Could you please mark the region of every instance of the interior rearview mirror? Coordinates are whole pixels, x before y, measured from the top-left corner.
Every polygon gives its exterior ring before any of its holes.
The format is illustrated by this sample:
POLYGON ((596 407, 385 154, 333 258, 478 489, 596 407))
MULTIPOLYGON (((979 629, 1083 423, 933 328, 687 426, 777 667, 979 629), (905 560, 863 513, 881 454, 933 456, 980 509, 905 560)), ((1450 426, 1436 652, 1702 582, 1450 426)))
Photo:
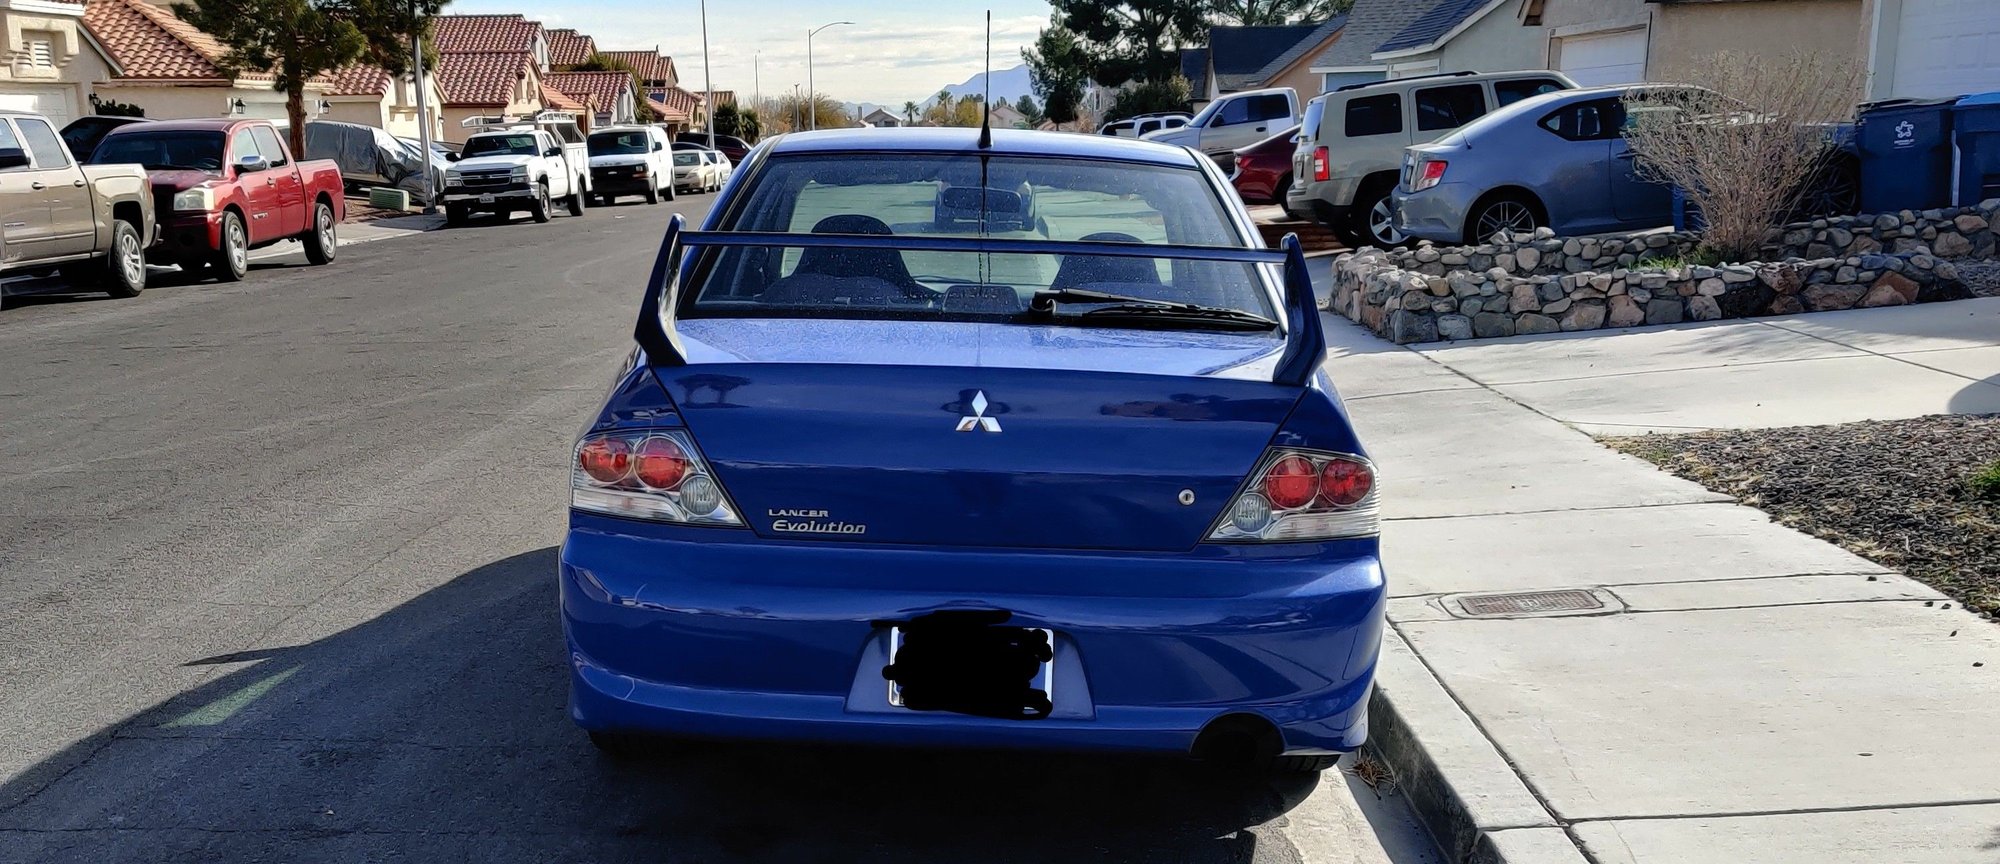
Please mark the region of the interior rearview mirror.
POLYGON ((986 187, 949 187, 940 191, 935 211, 935 221, 941 225, 984 222, 990 229, 1005 230, 1017 230, 1025 221, 1024 197, 1015 191, 986 187))

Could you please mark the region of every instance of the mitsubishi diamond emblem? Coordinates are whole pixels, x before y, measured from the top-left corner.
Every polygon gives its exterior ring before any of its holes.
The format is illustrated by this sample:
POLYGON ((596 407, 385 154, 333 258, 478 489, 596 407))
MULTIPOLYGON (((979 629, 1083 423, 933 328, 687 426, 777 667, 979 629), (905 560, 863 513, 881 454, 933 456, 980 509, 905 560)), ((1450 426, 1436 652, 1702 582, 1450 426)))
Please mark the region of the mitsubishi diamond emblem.
POLYGON ((978 430, 986 432, 997 433, 1002 432, 998 419, 984 416, 989 404, 983 390, 975 393, 969 404, 973 414, 960 418, 955 431, 962 432, 978 430))

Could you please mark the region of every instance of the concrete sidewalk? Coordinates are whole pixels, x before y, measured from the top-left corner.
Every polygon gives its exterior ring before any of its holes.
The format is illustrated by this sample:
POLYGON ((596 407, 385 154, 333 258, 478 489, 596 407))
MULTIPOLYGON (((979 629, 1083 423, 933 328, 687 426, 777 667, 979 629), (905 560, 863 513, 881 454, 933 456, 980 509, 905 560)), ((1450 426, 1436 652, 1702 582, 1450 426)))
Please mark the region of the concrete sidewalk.
MULTIPOLYGON (((1374 738, 1453 860, 1659 864, 1738 862, 1959 864, 2000 861, 2000 626, 1962 611, 1930 588, 1773 522, 1757 511, 1612 451, 1550 416, 1597 407, 1591 399, 1563 395, 1592 368, 1644 376, 1610 339, 1699 340, 1684 328, 1550 340, 1514 340, 1417 352, 1386 344, 1340 318, 1326 315, 1332 373, 1383 474, 1391 628, 1380 669, 1374 738), (1577 592, 1483 602, 1478 594, 1577 592), (1522 611, 1480 614, 1511 601, 1522 611)), ((1750 354, 1774 350, 1873 354, 1856 335, 1817 345, 1753 321, 1729 343, 1750 354)), ((1893 398, 1850 370, 1841 395, 1864 403, 1893 398)), ((1994 336, 1989 324, 1941 336, 1939 353, 1979 347, 1952 340, 1994 336)), ((1742 380, 1664 386, 1659 399, 1699 389, 1743 389, 1742 380)), ((1838 326, 1838 315, 1819 315, 1796 326, 1838 326)))

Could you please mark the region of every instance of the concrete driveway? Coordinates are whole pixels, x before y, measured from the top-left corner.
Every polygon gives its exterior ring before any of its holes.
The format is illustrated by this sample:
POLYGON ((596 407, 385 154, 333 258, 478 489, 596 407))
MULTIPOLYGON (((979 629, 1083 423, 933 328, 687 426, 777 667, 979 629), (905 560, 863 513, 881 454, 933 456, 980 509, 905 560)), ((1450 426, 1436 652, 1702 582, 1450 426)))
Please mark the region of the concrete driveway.
POLYGON ((1417 347, 1418 353, 1465 377, 1464 386, 1481 385, 1593 436, 1626 435, 1722 428, 1763 428, 1916 417, 1935 413, 2000 413, 2000 297, 1943 303, 1622 330, 1557 334, 1417 347))

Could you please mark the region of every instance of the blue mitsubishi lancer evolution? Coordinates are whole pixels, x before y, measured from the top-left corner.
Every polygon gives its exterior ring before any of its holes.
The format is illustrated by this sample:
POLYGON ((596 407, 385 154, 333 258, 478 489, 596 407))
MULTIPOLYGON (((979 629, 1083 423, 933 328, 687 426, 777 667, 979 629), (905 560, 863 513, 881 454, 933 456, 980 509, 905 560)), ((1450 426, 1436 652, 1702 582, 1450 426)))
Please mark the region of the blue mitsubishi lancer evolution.
POLYGON ((1183 148, 1097 136, 949 129, 832 131, 784 136, 754 150, 697 232, 671 223, 640 301, 634 353, 575 446, 560 585, 575 721, 614 754, 652 736, 1246 756, 1277 770, 1320 770, 1363 743, 1385 607, 1376 474, 1321 366, 1325 341, 1297 241, 1269 251, 1214 162, 1183 148))

